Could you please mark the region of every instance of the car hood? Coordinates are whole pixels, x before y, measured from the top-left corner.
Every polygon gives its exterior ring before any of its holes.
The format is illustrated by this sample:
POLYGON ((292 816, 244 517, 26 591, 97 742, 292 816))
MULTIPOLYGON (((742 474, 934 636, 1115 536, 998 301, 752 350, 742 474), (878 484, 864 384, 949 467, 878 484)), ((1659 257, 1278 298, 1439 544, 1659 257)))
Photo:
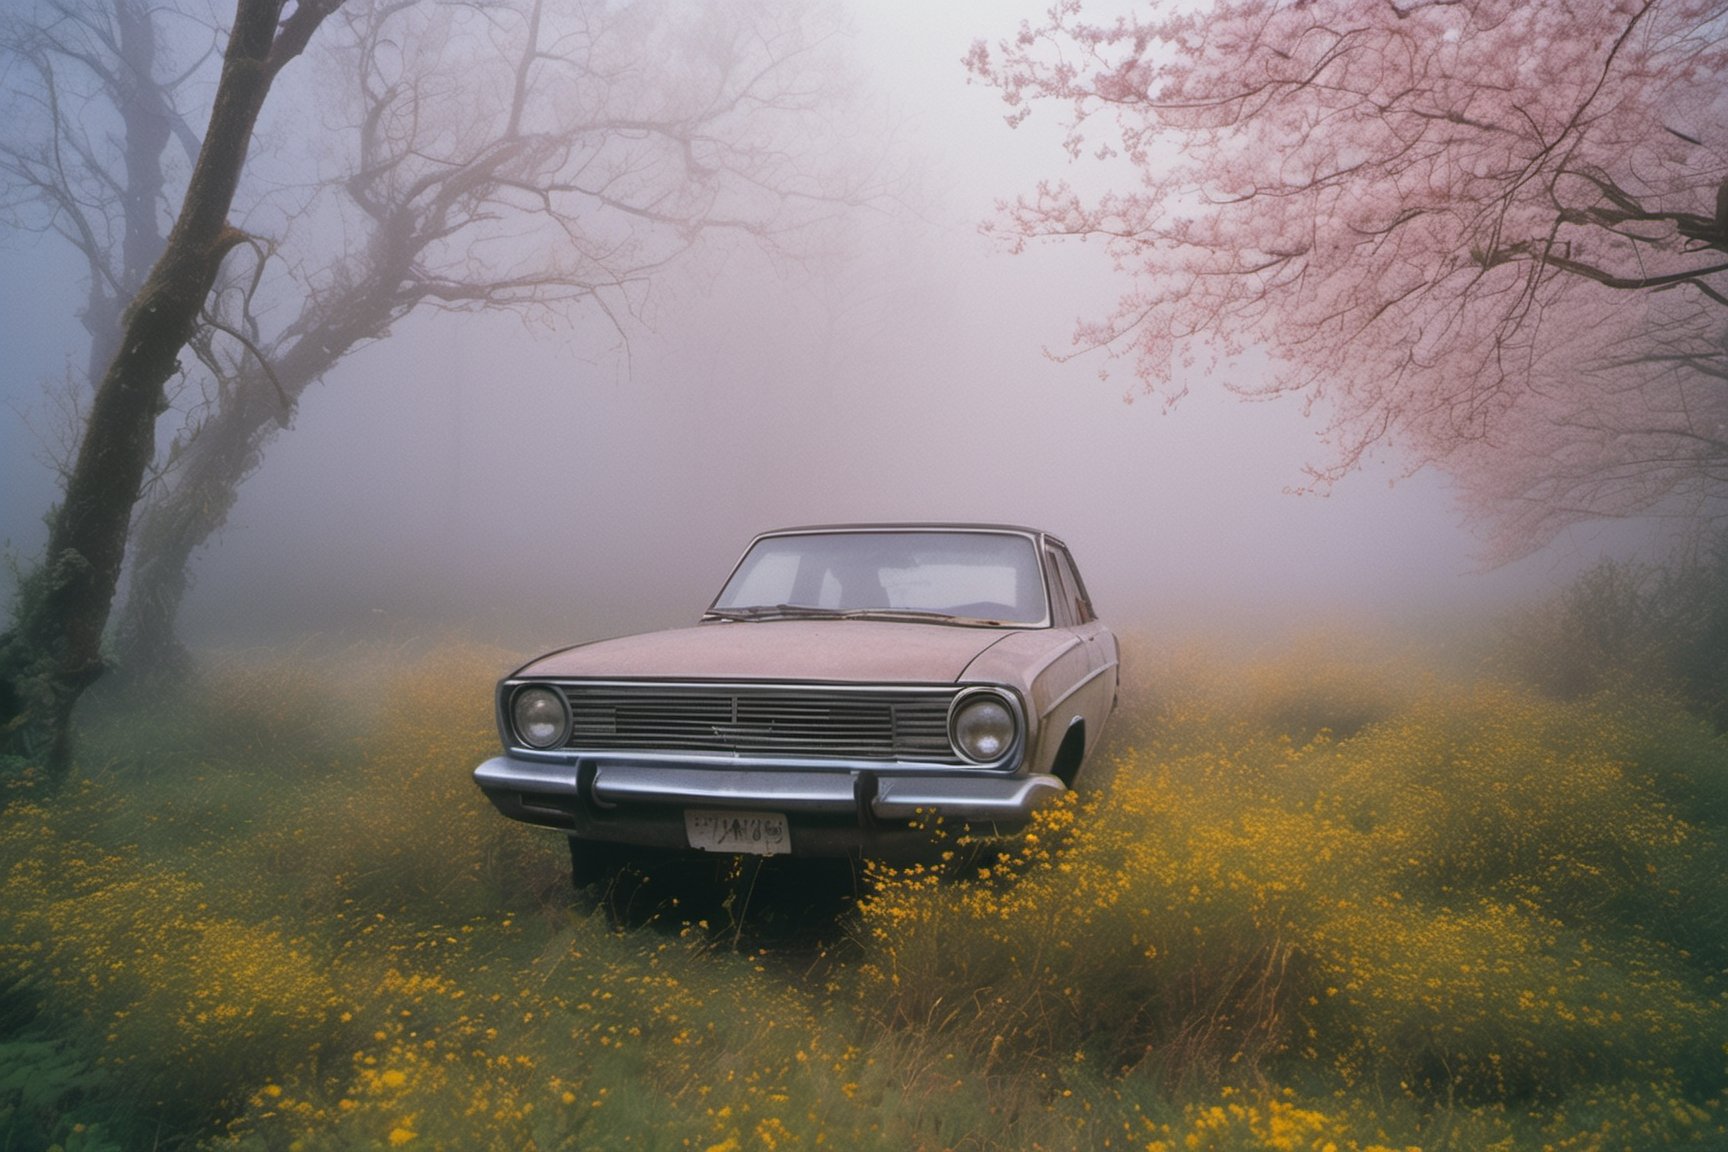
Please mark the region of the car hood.
POLYGON ((864 620, 719 622, 600 641, 552 653, 525 665, 516 676, 589 678, 742 679, 789 681, 942 683, 958 680, 979 655, 1007 638, 1025 635, 1021 630, 864 620))

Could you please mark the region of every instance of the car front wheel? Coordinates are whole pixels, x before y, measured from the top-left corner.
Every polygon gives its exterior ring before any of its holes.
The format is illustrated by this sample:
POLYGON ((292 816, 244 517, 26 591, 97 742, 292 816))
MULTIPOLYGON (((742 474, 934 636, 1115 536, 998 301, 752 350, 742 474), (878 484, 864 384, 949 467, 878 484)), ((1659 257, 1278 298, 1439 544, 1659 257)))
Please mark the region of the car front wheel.
POLYGON ((627 860, 626 849, 622 845, 570 836, 568 840, 570 853, 572 886, 579 891, 602 884, 627 860))

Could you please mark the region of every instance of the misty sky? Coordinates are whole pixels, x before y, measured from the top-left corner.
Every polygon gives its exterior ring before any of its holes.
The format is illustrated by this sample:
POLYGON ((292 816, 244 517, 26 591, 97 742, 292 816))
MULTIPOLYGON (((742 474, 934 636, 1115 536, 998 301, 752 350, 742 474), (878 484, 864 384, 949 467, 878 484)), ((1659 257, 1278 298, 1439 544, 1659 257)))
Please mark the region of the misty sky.
MULTIPOLYGON (((305 395, 293 430, 274 443, 219 539, 200 559, 183 623, 193 639, 259 641, 293 630, 332 632, 375 626, 411 635, 466 625, 533 646, 688 620, 700 613, 753 532, 780 525, 872 519, 990 520, 1042 525, 1070 542, 1106 617, 1167 625, 1213 609, 1248 622, 1302 618, 1338 607, 1390 616, 1526 595, 1638 536, 1621 528, 1574 532, 1540 556, 1484 575, 1439 474, 1400 479, 1396 459, 1352 477, 1326 499, 1284 494, 1326 450, 1293 403, 1245 404, 1200 383, 1171 414, 1154 401, 1122 402, 1132 384, 1122 365, 1104 382, 1098 357, 1056 364, 1042 350, 1065 348, 1074 318, 1101 313, 1117 291, 1098 249, 1050 247, 1011 257, 976 232, 993 203, 1060 169, 1051 108, 1011 132, 995 92, 966 84, 960 60, 974 36, 1002 37, 1044 4, 858 2, 854 52, 862 79, 899 124, 893 153, 918 175, 906 205, 858 220, 844 256, 813 277, 740 252, 664 281, 627 343, 593 316, 531 329, 513 317, 413 317, 305 395)), ((0 532, 20 556, 34 555, 54 485, 39 445, 55 424, 41 382, 81 363, 78 263, 51 239, 9 235, 1 252, 0 532)))

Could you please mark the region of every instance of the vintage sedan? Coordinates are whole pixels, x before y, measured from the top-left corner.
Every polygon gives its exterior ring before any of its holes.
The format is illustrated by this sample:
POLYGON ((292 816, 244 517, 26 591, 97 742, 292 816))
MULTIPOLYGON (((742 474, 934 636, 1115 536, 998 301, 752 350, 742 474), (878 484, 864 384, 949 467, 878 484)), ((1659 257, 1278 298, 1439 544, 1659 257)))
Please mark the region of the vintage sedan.
POLYGON ((585 883, 620 846, 767 855, 907 857, 932 851, 932 828, 989 835, 1021 828, 1039 805, 1079 784, 1089 755, 1100 742, 1117 696, 1119 646, 1095 613, 1066 545, 1042 530, 996 525, 886 524, 794 528, 765 533, 753 541, 699 624, 689 627, 585 644, 537 658, 499 682, 495 706, 505 753, 477 767, 475 781, 504 815, 567 833, 577 882, 585 883))

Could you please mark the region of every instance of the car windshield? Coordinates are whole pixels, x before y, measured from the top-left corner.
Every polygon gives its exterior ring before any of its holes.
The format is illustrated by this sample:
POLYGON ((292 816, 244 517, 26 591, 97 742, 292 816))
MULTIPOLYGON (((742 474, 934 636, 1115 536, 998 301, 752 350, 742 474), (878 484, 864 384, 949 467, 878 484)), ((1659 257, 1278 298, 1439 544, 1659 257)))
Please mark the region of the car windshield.
POLYGON ((1047 618, 1045 591, 1032 539, 1007 532, 951 531, 807 532, 762 538, 751 548, 709 612, 714 616, 832 615, 865 616, 928 615, 997 623, 1042 624, 1047 618))

